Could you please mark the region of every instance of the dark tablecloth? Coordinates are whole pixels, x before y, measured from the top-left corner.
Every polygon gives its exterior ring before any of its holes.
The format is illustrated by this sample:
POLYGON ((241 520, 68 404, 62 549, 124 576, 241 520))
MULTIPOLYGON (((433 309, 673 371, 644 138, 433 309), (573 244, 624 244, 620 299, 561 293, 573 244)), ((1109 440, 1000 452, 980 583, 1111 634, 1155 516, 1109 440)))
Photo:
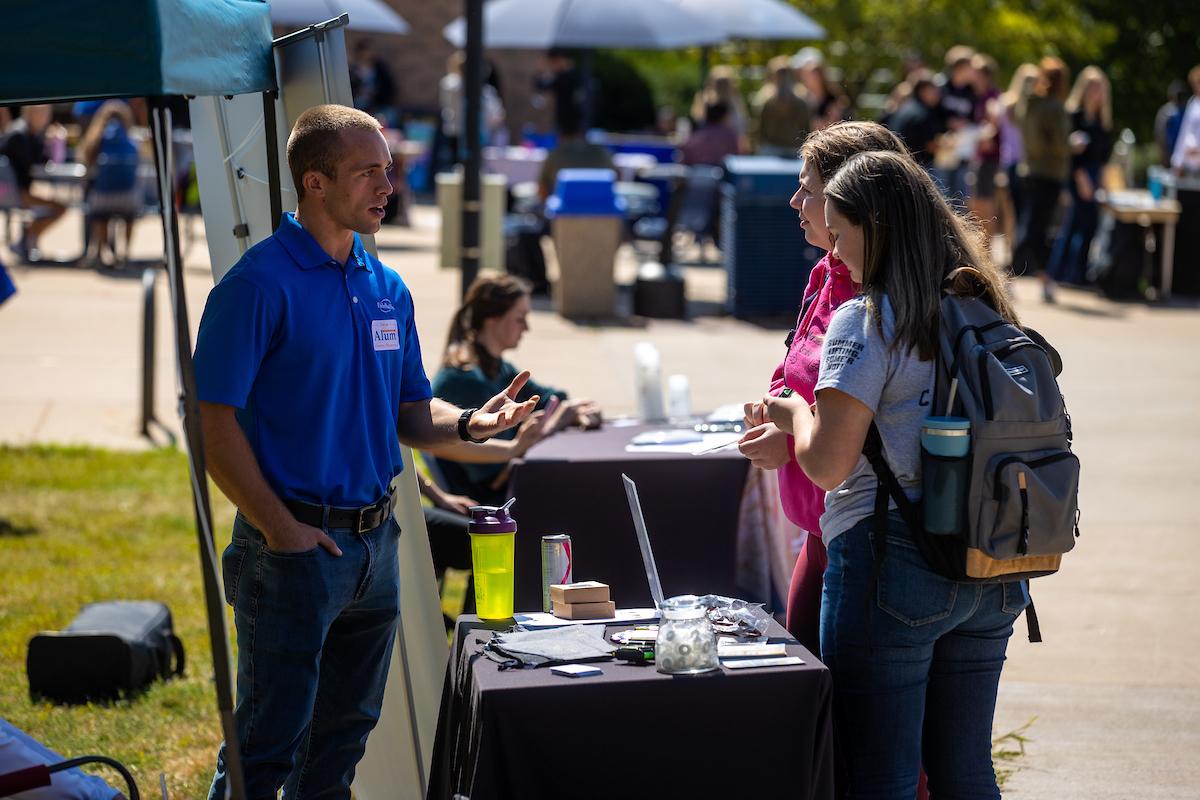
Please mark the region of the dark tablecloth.
MULTIPOLYGON (((666 676, 651 667, 599 661, 600 677, 571 678, 555 675, 547 668, 502 670, 478 651, 491 632, 476 617, 459 617, 439 718, 428 797, 432 800, 449 800, 456 791, 474 800, 562 798, 717 798, 770 797, 821 800, 833 797, 833 752, 831 722, 831 680, 828 670, 777 624, 769 631, 773 641, 786 641, 788 654, 803 657, 805 665, 732 671, 727 669, 696 676, 666 676)), ((626 626, 609 626, 606 635, 626 626)))
POLYGON ((626 452, 625 448, 636 434, 663 426, 609 426, 597 431, 568 430, 557 434, 531 449, 524 460, 515 464, 508 493, 518 499, 512 513, 519 523, 515 556, 515 607, 517 611, 541 610, 541 571, 540 538, 549 533, 569 533, 573 539, 575 580, 598 580, 609 584, 618 607, 644 607, 652 604, 621 476, 625 472, 636 482, 665 596, 717 593, 765 602, 770 598, 748 597, 735 585, 738 512, 749 464, 735 448, 699 456, 684 453, 626 452))

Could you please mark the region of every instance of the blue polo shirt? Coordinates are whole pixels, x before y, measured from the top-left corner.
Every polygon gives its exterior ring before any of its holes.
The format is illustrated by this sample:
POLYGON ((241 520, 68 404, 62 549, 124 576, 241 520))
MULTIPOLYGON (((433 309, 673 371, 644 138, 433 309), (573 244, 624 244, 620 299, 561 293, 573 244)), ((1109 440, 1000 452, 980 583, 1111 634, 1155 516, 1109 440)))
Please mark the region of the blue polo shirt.
POLYGON ((194 359, 199 399, 232 406, 268 483, 281 498, 348 507, 367 505, 383 496, 391 479, 403 469, 396 427, 399 404, 429 399, 432 394, 422 363, 411 295, 399 276, 366 252, 357 235, 345 266, 334 261, 288 212, 275 233, 248 251, 210 292, 201 322, 194 359))

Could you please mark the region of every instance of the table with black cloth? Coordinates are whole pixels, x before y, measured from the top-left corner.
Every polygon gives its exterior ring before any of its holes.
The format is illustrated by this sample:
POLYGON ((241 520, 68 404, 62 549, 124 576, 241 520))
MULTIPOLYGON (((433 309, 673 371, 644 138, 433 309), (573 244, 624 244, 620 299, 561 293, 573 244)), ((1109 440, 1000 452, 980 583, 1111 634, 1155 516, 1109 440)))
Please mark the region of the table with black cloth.
MULTIPOLYGON (((515 607, 518 611, 541 610, 541 536, 563 532, 572 536, 574 580, 598 580, 609 584, 618 608, 645 607, 652 603, 621 475, 625 473, 636 483, 665 596, 708 593, 740 596, 736 580, 737 531, 739 510, 749 462, 734 448, 703 455, 645 451, 627 452, 625 448, 638 433, 664 429, 663 425, 609 425, 594 431, 567 430, 545 439, 514 464, 508 494, 517 499, 512 512, 520 527, 515 542, 515 607)), ((748 600, 765 601, 770 598, 743 597, 748 600)))
MULTIPOLYGON (((738 670, 722 669, 701 675, 667 676, 650 665, 637 666, 618 661, 596 662, 603 675, 573 679, 554 674, 546 667, 500 670, 499 665, 478 653, 495 626, 465 615, 458 620, 440 712, 428 793, 429 800, 449 800, 456 792, 473 800, 653 797, 684 798, 786 797, 801 800, 833 798, 832 687, 829 671, 775 622, 768 632, 772 641, 786 642, 787 653, 804 658, 804 665, 738 670)), ((627 626, 606 626, 606 636, 627 626)))

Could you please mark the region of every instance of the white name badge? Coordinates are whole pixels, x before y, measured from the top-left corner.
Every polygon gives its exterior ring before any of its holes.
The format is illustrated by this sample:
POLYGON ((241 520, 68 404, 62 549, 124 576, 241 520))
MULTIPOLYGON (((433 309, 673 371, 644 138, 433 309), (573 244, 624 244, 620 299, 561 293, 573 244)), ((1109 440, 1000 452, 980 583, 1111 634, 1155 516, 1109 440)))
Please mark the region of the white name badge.
POLYGON ((385 319, 383 320, 373 320, 371 326, 374 351, 400 350, 398 327, 397 321, 393 319, 385 319))

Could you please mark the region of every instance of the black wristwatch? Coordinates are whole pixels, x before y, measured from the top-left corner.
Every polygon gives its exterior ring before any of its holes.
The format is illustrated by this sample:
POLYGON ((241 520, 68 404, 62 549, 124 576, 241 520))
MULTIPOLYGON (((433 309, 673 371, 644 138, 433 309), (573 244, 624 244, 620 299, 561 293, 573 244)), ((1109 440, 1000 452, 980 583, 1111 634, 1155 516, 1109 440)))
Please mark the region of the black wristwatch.
POLYGON ((473 443, 485 443, 490 437, 479 439, 472 437, 469 431, 469 423, 472 416, 479 409, 477 408, 464 409, 458 420, 458 434, 461 440, 473 443))

